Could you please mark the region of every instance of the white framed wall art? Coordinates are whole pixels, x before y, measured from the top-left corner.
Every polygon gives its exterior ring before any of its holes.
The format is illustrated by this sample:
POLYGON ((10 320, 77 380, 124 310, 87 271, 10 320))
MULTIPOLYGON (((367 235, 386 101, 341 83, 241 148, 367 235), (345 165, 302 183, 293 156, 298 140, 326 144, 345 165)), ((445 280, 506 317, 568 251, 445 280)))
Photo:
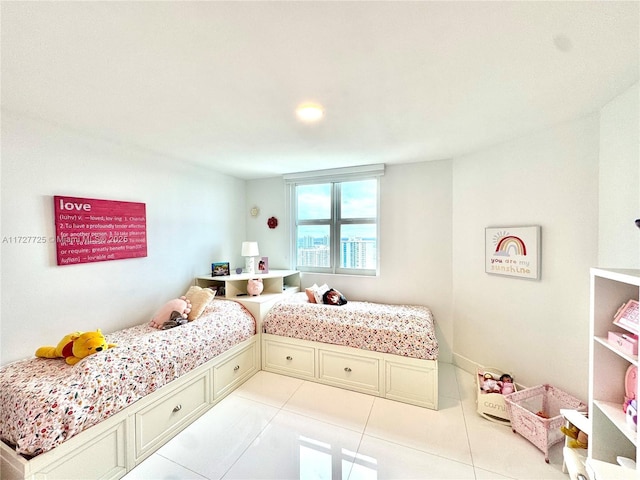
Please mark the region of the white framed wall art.
POLYGON ((536 280, 540 278, 540 226, 526 226, 522 227, 489 227, 485 229, 485 273, 536 280))

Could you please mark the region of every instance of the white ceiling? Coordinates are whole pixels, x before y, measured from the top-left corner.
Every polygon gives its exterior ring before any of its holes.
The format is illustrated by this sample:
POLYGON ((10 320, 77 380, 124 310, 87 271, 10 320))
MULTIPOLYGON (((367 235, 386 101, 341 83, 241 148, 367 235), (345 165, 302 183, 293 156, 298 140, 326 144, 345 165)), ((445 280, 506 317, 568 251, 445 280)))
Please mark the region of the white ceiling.
POLYGON ((84 133, 179 160, 201 164, 241 178, 254 179, 307 170, 376 163, 402 163, 450 158, 596 111, 639 79, 639 2, 483 2, 364 2, 1 2, 2 109, 48 120, 84 133), (293 113, 297 103, 310 100, 323 104, 327 113, 322 123, 312 125, 298 123, 293 113))

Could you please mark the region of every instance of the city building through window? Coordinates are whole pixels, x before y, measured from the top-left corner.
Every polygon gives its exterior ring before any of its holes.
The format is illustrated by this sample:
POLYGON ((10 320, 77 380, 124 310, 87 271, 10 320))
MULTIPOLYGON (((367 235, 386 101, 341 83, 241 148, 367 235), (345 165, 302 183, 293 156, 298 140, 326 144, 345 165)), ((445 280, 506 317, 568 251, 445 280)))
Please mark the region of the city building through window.
POLYGON ((331 171, 318 172, 322 175, 309 174, 308 178, 297 173, 293 179, 285 177, 290 188, 290 209, 295 225, 292 234, 292 257, 295 263, 295 268, 302 271, 364 275, 376 275, 378 269, 379 239, 379 177, 384 171, 384 166, 375 166, 352 169, 338 169, 331 171))

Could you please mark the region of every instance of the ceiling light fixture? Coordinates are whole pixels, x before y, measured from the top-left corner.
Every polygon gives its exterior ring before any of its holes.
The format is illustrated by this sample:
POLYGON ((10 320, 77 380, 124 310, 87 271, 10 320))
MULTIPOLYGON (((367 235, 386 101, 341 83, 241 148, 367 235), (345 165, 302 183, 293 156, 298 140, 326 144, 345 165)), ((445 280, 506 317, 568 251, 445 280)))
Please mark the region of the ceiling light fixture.
POLYGON ((320 120, 324 115, 324 110, 322 106, 318 104, 312 103, 303 103, 296 108, 296 115, 298 119, 304 122, 314 122, 320 120))

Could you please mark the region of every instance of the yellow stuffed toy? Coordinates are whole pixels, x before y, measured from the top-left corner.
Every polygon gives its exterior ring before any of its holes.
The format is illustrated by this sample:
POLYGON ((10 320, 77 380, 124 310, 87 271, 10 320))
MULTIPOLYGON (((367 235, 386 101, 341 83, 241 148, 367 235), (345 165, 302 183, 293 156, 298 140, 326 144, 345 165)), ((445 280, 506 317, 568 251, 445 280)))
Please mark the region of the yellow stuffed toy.
POLYGON ((568 426, 570 427, 562 426, 560 428, 561 432, 569 438, 566 443, 567 446, 571 448, 577 448, 588 449, 588 435, 573 425, 568 426))
POLYGON ((96 331, 84 332, 75 332, 67 335, 60 341, 56 347, 50 346, 44 346, 37 349, 35 353, 35 357, 48 358, 65 358, 66 363, 70 365, 74 365, 84 358, 92 354, 112 348, 117 345, 108 343, 102 334, 100 328, 96 331))

